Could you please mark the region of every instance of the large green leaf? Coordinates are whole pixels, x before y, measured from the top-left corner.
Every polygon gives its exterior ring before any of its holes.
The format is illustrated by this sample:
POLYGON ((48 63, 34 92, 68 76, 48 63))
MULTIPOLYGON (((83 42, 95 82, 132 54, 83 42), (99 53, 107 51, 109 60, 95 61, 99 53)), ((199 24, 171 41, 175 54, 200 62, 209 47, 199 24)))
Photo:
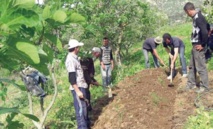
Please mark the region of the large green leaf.
POLYGON ((0 107, 0 114, 10 113, 15 112, 13 113, 18 113, 19 112, 18 108, 14 107, 15 108, 10 108, 0 107))
POLYGON ((69 18, 71 22, 76 23, 81 22, 85 22, 85 18, 81 15, 77 13, 72 13, 69 18))
POLYGON ((17 29, 20 29, 20 26, 25 25, 27 27, 34 27, 38 25, 39 21, 39 15, 34 12, 34 11, 24 9, 20 9, 18 10, 13 10, 14 12, 8 14, 8 15, 4 15, 1 17, 0 18, 0 29, 6 31, 10 30, 14 30, 17 31, 17 29), (11 16, 8 16, 9 14, 11 16))
POLYGON ((56 35, 50 34, 51 33, 46 33, 44 34, 45 38, 46 38, 52 43, 56 45, 57 41, 56 35))
POLYGON ((0 78, 0 82, 6 82, 12 84, 12 85, 17 87, 18 88, 23 91, 26 91, 26 87, 24 85, 20 85, 16 83, 15 82, 15 81, 3 78, 0 78))
POLYGON ((33 45, 29 43, 25 42, 17 42, 16 44, 16 48, 20 51, 24 53, 29 56, 34 63, 37 64, 40 62, 40 57, 39 59, 38 51, 36 47, 36 46, 33 45))
POLYGON ((60 10, 58 10, 53 14, 53 18, 54 20, 59 22, 64 23, 67 17, 67 15, 64 11, 60 10))
POLYGON ((39 120, 36 116, 29 114, 23 113, 25 114, 21 114, 24 115, 26 117, 38 122, 39 120))
POLYGON ((62 48, 62 44, 59 38, 56 37, 56 35, 53 35, 49 33, 46 33, 44 36, 52 43, 56 46, 59 51, 62 51, 63 47, 62 48))
POLYGON ((0 52, 0 67, 2 67, 12 71, 12 70, 17 69, 17 66, 21 64, 20 63, 17 59, 13 58, 10 57, 13 57, 6 54, 7 53, 0 52))
POLYGON ((31 64, 32 66, 41 72, 46 75, 49 75, 48 64, 49 63, 51 63, 52 62, 53 54, 52 55, 48 55, 48 53, 42 49, 40 48, 39 47, 38 51, 40 59, 40 63, 38 64, 31 64))
POLYGON ((32 8, 35 4, 35 0, 16 0, 15 6, 18 6, 20 9, 20 7, 25 8, 32 8))
POLYGON ((0 114, 11 113, 19 113, 25 116, 26 117, 38 122, 39 120, 36 116, 29 114, 21 113, 17 107, 10 108, 0 107, 0 114))
POLYGON ((50 10, 50 6, 47 5, 44 9, 42 15, 43 18, 45 19, 50 18, 50 14, 51 14, 50 10))
POLYGON ((63 50, 62 44, 59 38, 57 38, 57 41, 56 46, 60 52, 61 51, 63 50))
POLYGON ((48 45, 44 44, 43 47, 43 49, 47 55, 49 60, 50 60, 51 63, 53 59, 54 52, 48 45))

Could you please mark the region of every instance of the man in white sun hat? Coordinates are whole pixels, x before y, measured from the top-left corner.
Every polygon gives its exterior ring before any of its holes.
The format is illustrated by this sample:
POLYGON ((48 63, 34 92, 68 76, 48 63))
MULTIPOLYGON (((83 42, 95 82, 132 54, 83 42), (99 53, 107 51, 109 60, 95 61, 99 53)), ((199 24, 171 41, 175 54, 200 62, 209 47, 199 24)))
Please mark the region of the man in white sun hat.
POLYGON ((162 38, 159 36, 155 38, 149 38, 145 40, 142 46, 142 50, 144 55, 145 61, 145 66, 146 68, 150 68, 149 57, 148 52, 152 52, 151 53, 153 57, 155 68, 158 68, 160 66, 158 60, 159 60, 161 64, 165 66, 165 64, 163 60, 162 60, 158 54, 156 49, 158 45, 162 43, 162 38))
POLYGON ((68 78, 71 85, 70 84, 70 89, 73 96, 74 104, 78 129, 86 129, 90 128, 90 121, 88 117, 87 116, 88 111, 87 110, 88 103, 86 100, 88 99, 85 99, 87 95, 86 93, 86 89, 88 86, 84 78, 83 71, 77 55, 79 53, 80 47, 81 46, 85 45, 84 44, 74 39, 70 39, 68 44, 68 48, 69 52, 66 58, 65 64, 68 72, 68 78))

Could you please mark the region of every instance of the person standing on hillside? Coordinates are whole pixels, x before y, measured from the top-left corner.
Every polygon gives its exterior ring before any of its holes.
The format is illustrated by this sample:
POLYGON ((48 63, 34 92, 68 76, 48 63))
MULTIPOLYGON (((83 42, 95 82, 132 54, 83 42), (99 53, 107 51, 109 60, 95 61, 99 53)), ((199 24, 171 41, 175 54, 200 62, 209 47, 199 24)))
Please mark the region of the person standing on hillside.
POLYGON ((182 40, 176 37, 172 37, 169 33, 165 33, 163 36, 163 46, 164 46, 166 50, 169 55, 169 61, 170 69, 174 70, 172 71, 173 75, 168 76, 167 79, 171 79, 171 77, 174 77, 175 69, 175 62, 178 56, 178 52, 179 53, 181 65, 182 65, 182 75, 183 73, 182 77, 187 77, 187 71, 186 60, 184 56, 185 50, 185 46, 182 40))
POLYGON ((109 41, 107 37, 104 37, 103 40, 103 46, 101 48, 100 60, 101 70, 103 87, 103 91, 106 92, 106 87, 110 87, 111 89, 111 73, 114 67, 114 63, 113 59, 112 50, 110 46, 109 45, 109 41))
POLYGON ((198 72, 201 81, 200 86, 200 88, 195 92, 200 93, 210 90, 209 89, 208 73, 205 61, 205 55, 208 39, 207 22, 203 15, 202 16, 201 12, 196 10, 194 4, 190 2, 187 2, 183 8, 185 12, 188 16, 192 18, 193 22, 193 30, 191 36, 192 48, 191 52, 191 56, 189 68, 188 81, 187 80, 186 90, 196 88, 196 72, 198 72))
POLYGON ((86 89, 86 99, 88 100, 87 113, 88 111, 87 115, 87 119, 89 119, 89 114, 92 110, 91 100, 90 85, 92 84, 98 86, 100 85, 96 80, 94 77, 95 73, 94 62, 93 60, 88 53, 87 54, 83 54, 79 57, 80 59, 80 63, 83 70, 84 78, 88 86, 86 89))
POLYGON ((87 109, 88 103, 85 98, 87 95, 86 88, 87 90, 88 86, 84 78, 83 71, 80 63, 78 59, 77 54, 79 53, 80 47, 81 46, 85 45, 84 44, 74 39, 70 39, 68 44, 68 48, 69 52, 66 58, 65 65, 68 72, 68 79, 71 85, 70 84, 70 89, 73 96, 74 105, 78 129, 89 129, 90 127, 90 121, 88 117, 87 116, 87 109))
POLYGON ((146 39, 142 46, 142 50, 144 55, 145 60, 145 64, 146 68, 150 68, 149 57, 148 52, 152 52, 151 53, 153 57, 155 68, 161 67, 160 66, 158 60, 159 60, 162 65, 166 66, 165 64, 158 54, 156 49, 158 45, 162 43, 162 38, 160 38, 159 36, 155 38, 150 38, 146 39))

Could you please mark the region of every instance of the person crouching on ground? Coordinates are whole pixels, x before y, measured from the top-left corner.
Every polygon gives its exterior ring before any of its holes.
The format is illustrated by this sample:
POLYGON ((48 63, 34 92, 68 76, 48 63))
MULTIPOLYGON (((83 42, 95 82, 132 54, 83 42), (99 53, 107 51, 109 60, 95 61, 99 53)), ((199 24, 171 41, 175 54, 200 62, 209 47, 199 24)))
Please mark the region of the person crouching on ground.
POLYGON ((171 79, 171 77, 174 77, 175 73, 175 62, 178 56, 178 52, 179 53, 181 65, 182 65, 182 77, 187 77, 187 69, 186 60, 184 55, 185 51, 185 46, 182 40, 176 37, 172 37, 169 33, 165 33, 163 36, 163 46, 164 46, 166 50, 169 55, 169 59, 170 71, 172 68, 173 72, 172 70, 173 75, 168 76, 167 79, 171 79))
POLYGON ((142 46, 142 50, 144 55, 145 61, 145 66, 146 68, 150 68, 149 57, 148 52, 152 52, 151 53, 153 57, 155 68, 161 67, 160 66, 158 60, 159 60, 162 65, 166 66, 165 64, 158 54, 156 49, 158 45, 162 43, 162 38, 160 38, 159 36, 155 38, 149 38, 145 40, 142 46))

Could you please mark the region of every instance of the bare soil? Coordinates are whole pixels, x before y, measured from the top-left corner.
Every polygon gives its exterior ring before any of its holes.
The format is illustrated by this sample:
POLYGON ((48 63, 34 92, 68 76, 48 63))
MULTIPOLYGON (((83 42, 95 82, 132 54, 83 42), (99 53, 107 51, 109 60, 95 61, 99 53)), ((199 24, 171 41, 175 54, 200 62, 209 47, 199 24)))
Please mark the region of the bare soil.
MULTIPOLYGON (((170 81, 166 79, 168 71, 162 68, 157 69, 152 69, 144 70, 130 77, 127 77, 116 86, 113 89, 114 98, 109 98, 106 96, 98 100, 97 101, 93 108, 91 119, 93 124, 92 129, 183 129, 188 116, 195 114, 195 109, 202 104, 206 104, 205 106, 211 108, 213 105, 213 94, 206 94, 201 97, 205 100, 205 103, 199 102, 201 101, 196 101, 198 97, 197 93, 193 90, 187 92, 183 90, 186 84, 187 78, 182 78, 179 72, 173 80, 174 87, 167 87, 170 81)), ((213 77, 209 76, 210 88, 212 88, 213 82, 213 77)), ((208 75, 212 75, 211 71, 208 75)))

